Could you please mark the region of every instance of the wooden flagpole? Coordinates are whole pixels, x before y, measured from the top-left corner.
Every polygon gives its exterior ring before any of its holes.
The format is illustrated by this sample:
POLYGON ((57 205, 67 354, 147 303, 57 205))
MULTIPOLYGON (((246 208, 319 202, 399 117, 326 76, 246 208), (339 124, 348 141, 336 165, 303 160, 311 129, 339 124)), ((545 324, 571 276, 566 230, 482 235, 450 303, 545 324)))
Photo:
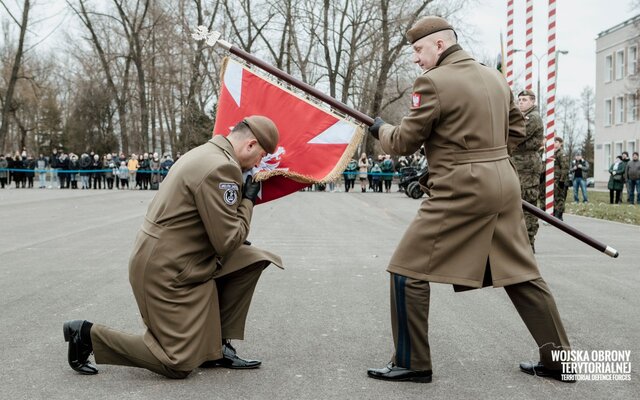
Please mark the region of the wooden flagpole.
MULTIPOLYGON (((209 46, 219 45, 231 53, 251 63, 288 83, 328 104, 332 107, 355 119, 368 126, 373 125, 374 119, 367 115, 346 105, 343 103, 294 77, 230 43, 219 39, 220 35, 217 31, 200 35, 194 34, 194 39, 206 39, 209 46)), ((585 234, 568 225, 562 221, 541 211, 536 207, 524 201, 523 202, 523 208, 535 215, 539 218, 544 220, 587 244, 608 255, 614 257, 618 256, 617 250, 605 245, 585 234)))

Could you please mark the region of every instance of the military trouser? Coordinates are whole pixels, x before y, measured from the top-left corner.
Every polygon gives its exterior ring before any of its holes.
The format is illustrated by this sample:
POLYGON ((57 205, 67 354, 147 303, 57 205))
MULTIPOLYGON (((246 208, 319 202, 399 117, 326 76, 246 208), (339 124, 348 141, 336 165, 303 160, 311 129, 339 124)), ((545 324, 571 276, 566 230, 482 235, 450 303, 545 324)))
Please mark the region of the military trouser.
POLYGON ((565 182, 556 182, 554 186, 554 215, 561 220, 565 209, 565 204, 567 193, 567 187, 565 182))
MULTIPOLYGON (((537 205, 539 194, 539 173, 529 174, 523 174, 525 173, 519 175, 520 181, 522 199, 535 206, 537 205)), ((525 221, 529 239, 529 243, 534 247, 535 237, 538 231, 539 225, 537 217, 530 213, 525 211, 524 213, 525 221)))
MULTIPOLYGON (((428 319, 430 300, 430 284, 426 281, 422 281, 391 273, 391 318, 395 352, 392 362, 397 366, 417 370, 432 370, 430 348, 428 338, 428 319)), ((570 345, 552 295, 545 281, 541 277, 533 280, 504 287, 507 293, 538 346, 540 360, 545 367, 555 370, 561 369, 560 362, 552 362, 551 350, 569 350, 570 345)))
MULTIPOLYGON (((112 329, 102 325, 94 324, 91 330, 91 337, 96 363, 137 367, 144 368, 173 379, 182 379, 187 377, 191 371, 183 371, 174 369, 165 365, 155 357, 143 341, 143 335, 132 335, 112 329)), ((269 262, 261 261, 231 273, 215 279, 218 292, 218 302, 220 310, 221 331, 223 339, 243 339, 246 319, 255 287, 262 272, 269 262)))

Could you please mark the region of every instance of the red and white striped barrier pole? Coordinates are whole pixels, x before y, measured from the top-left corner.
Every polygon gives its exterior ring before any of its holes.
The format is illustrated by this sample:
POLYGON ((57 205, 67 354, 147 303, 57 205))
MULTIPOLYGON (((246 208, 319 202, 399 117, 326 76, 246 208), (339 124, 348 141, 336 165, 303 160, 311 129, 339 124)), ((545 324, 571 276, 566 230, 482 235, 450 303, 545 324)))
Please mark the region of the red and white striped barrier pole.
MULTIPOLYGON (((526 49, 525 47, 526 55, 525 78, 525 89, 532 90, 532 83, 533 45, 533 0, 526 0, 526 49)), ((536 93, 536 96, 540 96, 540 93, 536 93)))
POLYGON ((554 211, 554 158, 555 151, 554 147, 555 125, 555 101, 556 79, 556 0, 549 0, 548 19, 548 50, 547 54, 548 60, 547 102, 547 128, 545 148, 546 156, 545 181, 545 209, 547 213, 553 215, 554 211))
POLYGON ((507 27, 506 66, 506 79, 508 84, 511 89, 513 88, 513 79, 514 75, 513 66, 513 57, 514 53, 513 38, 514 29, 513 31, 514 23, 514 0, 507 0, 507 27))

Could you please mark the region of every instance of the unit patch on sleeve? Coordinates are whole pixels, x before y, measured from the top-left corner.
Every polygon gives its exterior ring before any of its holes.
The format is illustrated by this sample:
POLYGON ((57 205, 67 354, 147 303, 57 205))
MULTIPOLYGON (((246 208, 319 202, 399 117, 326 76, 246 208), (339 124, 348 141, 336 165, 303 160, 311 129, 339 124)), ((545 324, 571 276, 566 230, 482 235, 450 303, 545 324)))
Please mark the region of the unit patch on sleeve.
POLYGON ((419 93, 413 93, 412 96, 412 108, 416 108, 420 107, 421 103, 421 94, 419 93))
POLYGON ((236 204, 238 197, 238 185, 235 183, 220 183, 219 188, 225 190, 223 197, 226 204, 231 205, 236 204))

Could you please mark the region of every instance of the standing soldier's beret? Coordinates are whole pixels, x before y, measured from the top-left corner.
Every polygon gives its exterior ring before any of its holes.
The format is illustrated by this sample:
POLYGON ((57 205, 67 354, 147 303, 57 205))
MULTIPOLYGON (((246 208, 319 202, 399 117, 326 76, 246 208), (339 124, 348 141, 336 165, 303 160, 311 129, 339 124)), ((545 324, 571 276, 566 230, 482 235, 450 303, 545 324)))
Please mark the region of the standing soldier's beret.
POLYGON ((531 90, 526 89, 522 91, 518 94, 518 97, 524 96, 528 96, 534 99, 536 97, 533 91, 531 90))
POLYGON ((277 128, 273 121, 266 117, 258 115, 254 115, 245 118, 243 121, 249 128, 259 143, 266 152, 271 153, 275 152, 279 139, 279 133, 277 128))
POLYGON ((427 16, 416 21, 412 27, 407 31, 406 36, 408 40, 411 44, 424 37, 443 30, 450 30, 455 31, 448 21, 443 18, 435 16, 427 16))

